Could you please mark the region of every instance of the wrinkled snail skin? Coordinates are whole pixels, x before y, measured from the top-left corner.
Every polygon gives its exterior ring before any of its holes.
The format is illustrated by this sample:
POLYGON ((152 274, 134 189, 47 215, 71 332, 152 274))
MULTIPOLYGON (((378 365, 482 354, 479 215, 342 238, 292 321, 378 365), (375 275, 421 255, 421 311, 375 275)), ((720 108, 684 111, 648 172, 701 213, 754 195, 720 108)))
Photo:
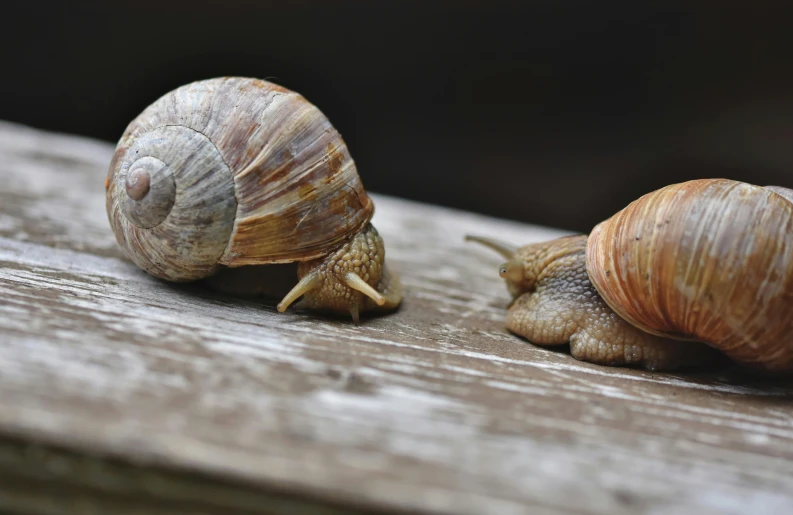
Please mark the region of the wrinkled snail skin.
POLYGON ((402 300, 398 276, 386 269, 383 242, 370 222, 375 207, 363 187, 346 144, 321 111, 298 94, 268 81, 237 77, 226 77, 187 84, 161 97, 130 123, 119 142, 106 179, 108 216, 118 243, 138 266, 154 276, 171 281, 189 281, 206 278, 226 268, 298 262, 298 283, 279 305, 280 312, 303 295, 306 307, 350 314, 357 320, 359 311, 395 308, 402 300))
POLYGON ((713 357, 710 347, 749 369, 770 374, 793 374, 793 202, 793 190, 776 187, 765 188, 723 179, 706 179, 671 185, 644 196, 598 226, 589 234, 525 246, 511 253, 509 248, 489 244, 510 260, 499 269, 514 299, 508 311, 507 328, 539 345, 570 343, 573 356, 580 359, 606 365, 635 365, 661 371, 702 363, 713 357))

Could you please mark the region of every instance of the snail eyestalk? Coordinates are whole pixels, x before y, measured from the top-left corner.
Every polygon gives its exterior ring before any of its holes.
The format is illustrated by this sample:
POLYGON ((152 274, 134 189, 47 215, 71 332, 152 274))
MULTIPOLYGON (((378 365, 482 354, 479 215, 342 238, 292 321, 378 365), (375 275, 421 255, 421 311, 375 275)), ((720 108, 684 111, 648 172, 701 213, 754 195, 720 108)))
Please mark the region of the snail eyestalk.
POLYGON ((526 273, 525 261, 521 259, 518 253, 520 249, 518 247, 485 237, 466 235, 464 241, 473 241, 495 251, 508 260, 508 261, 499 267, 499 276, 505 280, 507 288, 513 299, 533 287, 533 279, 530 278, 529 284, 524 284, 527 278, 526 273))
POLYGON ((519 249, 515 246, 510 245, 488 238, 470 235, 465 235, 465 241, 470 241, 478 243, 497 252, 506 259, 511 259, 519 249))
POLYGON ((499 266, 499 276, 509 282, 518 283, 522 282, 524 278, 524 263, 516 259, 513 259, 499 266))

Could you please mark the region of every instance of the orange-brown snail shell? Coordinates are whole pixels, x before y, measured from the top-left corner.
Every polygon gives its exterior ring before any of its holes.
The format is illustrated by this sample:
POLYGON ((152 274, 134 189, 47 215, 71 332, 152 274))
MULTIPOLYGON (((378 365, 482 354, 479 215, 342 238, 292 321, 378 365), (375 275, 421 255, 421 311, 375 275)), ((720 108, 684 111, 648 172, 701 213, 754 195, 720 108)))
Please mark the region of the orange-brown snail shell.
POLYGON ((589 236, 586 255, 588 276, 604 300, 617 314, 640 329, 657 335, 702 341, 720 350, 737 362, 774 371, 793 371, 793 203, 783 196, 793 193, 783 188, 765 188, 723 179, 707 179, 672 185, 643 196, 609 219, 596 226, 589 236))

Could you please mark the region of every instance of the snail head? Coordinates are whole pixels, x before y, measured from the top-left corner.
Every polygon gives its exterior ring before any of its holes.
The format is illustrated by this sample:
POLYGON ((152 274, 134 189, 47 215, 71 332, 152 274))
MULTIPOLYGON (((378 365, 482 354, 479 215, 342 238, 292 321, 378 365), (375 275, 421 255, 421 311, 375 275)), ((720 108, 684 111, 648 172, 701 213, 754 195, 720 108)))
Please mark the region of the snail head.
POLYGON ((507 288, 511 296, 515 298, 535 288, 536 276, 529 261, 528 263, 521 254, 521 249, 487 238, 469 235, 465 237, 465 241, 472 241, 485 246, 497 252, 508 261, 499 266, 499 274, 506 282, 507 288))

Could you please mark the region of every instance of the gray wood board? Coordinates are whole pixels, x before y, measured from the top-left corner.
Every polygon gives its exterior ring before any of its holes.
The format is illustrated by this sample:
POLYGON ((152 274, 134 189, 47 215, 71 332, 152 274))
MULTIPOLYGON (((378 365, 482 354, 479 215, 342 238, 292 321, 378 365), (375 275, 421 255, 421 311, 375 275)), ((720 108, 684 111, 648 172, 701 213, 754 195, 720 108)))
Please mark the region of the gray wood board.
MULTIPOLYGON (((793 414, 790 383, 745 377, 731 369, 674 375, 578 363, 566 353, 537 348, 502 329, 508 296, 496 272, 502 258, 463 240, 465 233, 481 234, 521 244, 562 235, 557 231, 377 195, 374 223, 386 241, 388 259, 404 279, 406 301, 395 315, 364 319, 362 324, 300 312, 277 313, 271 301, 214 294, 201 285, 172 285, 147 276, 124 258, 110 231, 105 214, 103 184, 113 145, 2 123, 0 129, 0 433, 11 450, 0 456, 0 508, 50 512, 23 504, 12 485, 39 470, 43 484, 81 483, 82 506, 104 506, 102 498, 119 485, 72 471, 82 456, 176 477, 200 477, 239 492, 277 492, 338 506, 445 513, 793 513, 793 414), (64 456, 57 474, 49 460, 35 460, 24 445, 64 456)), ((279 503, 233 504, 229 493, 224 513, 275 512, 279 503)), ((164 492, 139 479, 138 490, 168 500, 164 492)))

